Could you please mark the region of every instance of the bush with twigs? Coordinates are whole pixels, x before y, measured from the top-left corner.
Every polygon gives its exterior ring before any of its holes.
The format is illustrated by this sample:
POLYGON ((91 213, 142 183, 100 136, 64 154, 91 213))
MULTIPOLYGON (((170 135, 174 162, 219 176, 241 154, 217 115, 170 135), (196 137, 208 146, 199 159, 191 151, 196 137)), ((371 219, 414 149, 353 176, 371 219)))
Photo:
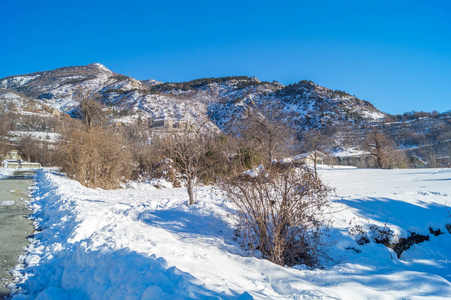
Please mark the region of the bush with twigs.
POLYGON ((80 129, 75 129, 63 135, 63 141, 58 149, 59 165, 68 176, 77 180, 82 184, 88 187, 117 188, 122 178, 129 179, 131 170, 131 157, 129 149, 126 148, 122 137, 111 130, 98 127, 94 127, 88 131, 80 129))
POLYGON ((251 249, 260 251, 262 256, 277 264, 292 266, 298 264, 303 264, 314 267, 319 265, 322 252, 324 228, 328 226, 329 222, 326 211, 330 203, 327 196, 330 191, 310 169, 301 165, 285 164, 273 164, 270 174, 262 168, 251 173, 247 172, 237 176, 224 179, 219 186, 236 206, 239 217, 243 243, 251 249))

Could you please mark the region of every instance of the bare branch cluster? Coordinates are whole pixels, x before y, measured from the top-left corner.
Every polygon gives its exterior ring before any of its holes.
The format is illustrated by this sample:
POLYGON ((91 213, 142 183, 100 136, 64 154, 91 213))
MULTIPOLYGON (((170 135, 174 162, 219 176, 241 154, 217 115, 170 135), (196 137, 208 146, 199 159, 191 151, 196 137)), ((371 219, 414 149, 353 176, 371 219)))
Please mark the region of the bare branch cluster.
POLYGON ((60 162, 59 164, 64 172, 84 185, 90 187, 113 188, 118 187, 120 180, 124 175, 128 179, 131 168, 131 163, 130 154, 121 137, 110 130, 106 130, 99 127, 93 127, 90 131, 75 129, 66 134, 58 152, 60 157, 60 162))
POLYGON ((293 133, 287 123, 287 116, 282 111, 280 103, 265 103, 251 111, 246 119, 242 121, 240 134, 245 138, 246 142, 263 155, 263 159, 262 163, 268 168, 270 168, 273 161, 276 157, 283 156, 290 152, 294 143, 293 138, 293 133))
POLYGON ((187 191, 189 196, 188 205, 196 204, 193 192, 194 186, 205 169, 202 166, 201 161, 204 157, 207 140, 208 135, 200 132, 200 130, 194 131, 188 131, 178 132, 166 137, 165 139, 160 140, 159 145, 165 156, 171 158, 174 163, 176 168, 180 171, 185 181, 187 191))
POLYGON ((270 173, 263 172, 254 177, 244 174, 225 179, 220 183, 220 187, 237 207, 244 241, 251 249, 260 251, 263 257, 279 265, 287 265, 304 264, 316 267, 319 263, 320 250, 322 243, 322 230, 328 223, 325 212, 329 204, 327 196, 330 189, 323 184, 309 168, 292 165, 274 164, 270 173))
POLYGON ((100 126, 104 124, 106 120, 105 114, 103 110, 104 106, 102 105, 101 98, 101 94, 88 90, 78 90, 75 95, 79 102, 80 106, 81 117, 88 131, 94 126, 100 126))
POLYGON ((364 150, 368 151, 371 156, 375 159, 377 168, 390 168, 398 166, 405 164, 406 159, 405 154, 401 152, 396 150, 396 146, 393 140, 389 139, 386 134, 376 128, 368 133, 363 143, 364 150))
POLYGON ((12 122, 11 118, 8 114, 4 113, 0 115, 0 153, 6 153, 9 147, 9 144, 7 136, 12 126, 12 122))
POLYGON ((317 130, 310 130, 302 134, 302 139, 301 144, 304 151, 309 153, 313 161, 314 165, 314 170, 315 176, 317 173, 317 164, 321 157, 321 155, 327 155, 326 150, 332 146, 333 142, 331 138, 317 130))

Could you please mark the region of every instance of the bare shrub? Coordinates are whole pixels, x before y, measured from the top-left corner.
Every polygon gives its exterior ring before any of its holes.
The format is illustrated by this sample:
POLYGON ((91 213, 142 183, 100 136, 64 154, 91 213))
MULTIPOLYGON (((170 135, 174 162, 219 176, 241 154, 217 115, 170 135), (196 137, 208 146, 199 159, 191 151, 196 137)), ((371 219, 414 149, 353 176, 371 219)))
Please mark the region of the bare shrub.
POLYGON ((151 133, 149 129, 145 126, 141 124, 133 124, 133 125, 121 127, 117 129, 124 138, 127 146, 131 153, 133 161, 137 163, 137 167, 133 175, 135 179, 137 175, 146 175, 153 172, 156 165, 164 159, 159 155, 159 151, 155 145, 151 145, 150 142, 151 133))
POLYGON ((145 176, 143 177, 158 178, 163 178, 172 183, 173 187, 181 187, 181 175, 176 168, 176 165, 172 159, 170 154, 172 142, 168 141, 164 138, 154 138, 151 145, 142 145, 136 148, 132 152, 133 159, 137 164, 136 173, 134 177, 145 176))
POLYGON ((0 156, 7 151, 10 147, 8 139, 8 134, 12 127, 12 119, 10 114, 2 113, 0 116, 0 156))
POLYGON ((49 142, 42 141, 38 139, 34 138, 30 135, 27 135, 22 137, 17 141, 17 145, 20 152, 25 159, 30 162, 38 162, 44 166, 52 166, 53 162, 55 158, 55 152, 53 148, 54 146, 49 142))
POLYGON ((288 265, 305 264, 311 266, 318 266, 321 252, 323 228, 329 224, 325 212, 330 203, 327 198, 330 189, 323 184, 308 167, 279 164, 273 164, 270 174, 264 170, 255 176, 243 174, 230 178, 224 179, 219 186, 226 194, 231 201, 237 206, 243 240, 251 249, 260 251, 263 257, 279 265, 288 265))
POLYGON ((202 173, 204 171, 202 167, 201 162, 205 153, 206 137, 207 135, 197 131, 184 131, 175 133, 171 136, 161 140, 160 144, 167 157, 171 158, 174 163, 174 165, 180 172, 182 174, 186 184, 186 187, 189 199, 187 205, 195 204, 193 189, 202 173))
POLYGON ((58 152, 60 157, 59 164, 67 175, 77 180, 84 185, 89 187, 116 188, 119 184, 122 177, 128 178, 131 170, 131 160, 129 150, 124 147, 124 143, 121 137, 110 130, 106 130, 99 127, 92 127, 89 131, 77 129, 72 130, 63 137, 64 141, 61 145, 58 152))

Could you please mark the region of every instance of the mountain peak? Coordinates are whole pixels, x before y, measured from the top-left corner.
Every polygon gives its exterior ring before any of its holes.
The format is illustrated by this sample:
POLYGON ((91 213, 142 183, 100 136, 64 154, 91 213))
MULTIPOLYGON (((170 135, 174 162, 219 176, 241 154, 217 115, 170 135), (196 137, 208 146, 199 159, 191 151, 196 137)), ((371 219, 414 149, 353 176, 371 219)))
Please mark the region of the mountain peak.
POLYGON ((93 63, 86 66, 89 67, 95 68, 99 70, 104 72, 113 73, 113 72, 103 65, 99 63, 93 63))

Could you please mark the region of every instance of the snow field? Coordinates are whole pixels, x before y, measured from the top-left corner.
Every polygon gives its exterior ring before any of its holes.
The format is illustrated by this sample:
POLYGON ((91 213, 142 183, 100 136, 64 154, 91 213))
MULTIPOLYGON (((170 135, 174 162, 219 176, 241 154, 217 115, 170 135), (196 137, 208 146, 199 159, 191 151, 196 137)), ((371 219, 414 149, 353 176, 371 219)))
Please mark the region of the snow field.
POLYGON ((187 207, 185 189, 155 189, 151 184, 131 183, 124 189, 111 191, 85 188, 78 183, 50 170, 38 170, 32 204, 37 232, 25 256, 21 257, 22 266, 17 266, 13 272, 16 278, 16 288, 23 290, 14 294, 12 299, 273 299, 447 299, 451 294, 451 236, 444 227, 451 222, 445 203, 451 204, 451 170, 398 170, 340 169, 320 169, 320 176, 330 186, 336 188, 331 216, 334 222, 328 238, 332 244, 327 250, 330 260, 325 260, 324 269, 310 270, 304 266, 281 267, 264 260, 249 256, 234 239, 236 223, 233 206, 213 187, 201 187, 198 192, 198 204, 187 207), (413 246, 398 259, 394 251, 374 242, 359 246, 349 232, 351 221, 367 229, 372 224, 389 227, 400 237, 407 237, 409 231, 428 234, 428 227, 441 228, 444 234, 437 236, 430 235, 430 240, 413 246))

